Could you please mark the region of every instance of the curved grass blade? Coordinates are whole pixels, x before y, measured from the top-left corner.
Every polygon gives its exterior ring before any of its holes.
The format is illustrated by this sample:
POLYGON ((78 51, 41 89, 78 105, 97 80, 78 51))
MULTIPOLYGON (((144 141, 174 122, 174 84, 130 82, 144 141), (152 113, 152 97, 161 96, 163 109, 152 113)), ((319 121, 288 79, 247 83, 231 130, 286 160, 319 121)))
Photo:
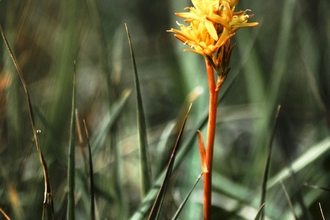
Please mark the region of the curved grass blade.
POLYGON ((265 203, 263 203, 260 208, 255 218, 253 219, 255 220, 259 220, 261 217, 263 210, 263 209, 265 205, 265 203))
MULTIPOLYGON (((272 148, 272 144, 274 137, 277 121, 279 113, 281 106, 278 106, 277 111, 275 118, 275 120, 270 138, 268 146, 269 146, 269 150, 266 163, 264 175, 262 186, 261 201, 261 206, 265 203, 267 187, 267 183, 269 172, 271 158, 272 148)), ((263 219, 264 217, 264 209, 262 209, 260 216, 261 216, 260 219, 263 219)))
POLYGON ((187 112, 182 125, 172 152, 166 171, 165 177, 155 200, 148 218, 149 220, 153 220, 158 219, 164 199, 168 183, 172 173, 176 154, 178 149, 179 143, 180 145, 182 135, 191 107, 191 105, 190 105, 187 112))
POLYGON ((141 171, 142 199, 146 194, 151 187, 152 183, 151 172, 150 161, 149 163, 148 146, 147 135, 145 117, 143 107, 142 96, 141 94, 139 81, 135 59, 133 48, 128 28, 127 24, 125 22, 126 34, 127 32, 128 41, 130 49, 132 63, 134 71, 135 87, 136 91, 137 109, 137 118, 139 138, 139 143, 140 161, 141 171))
POLYGON ((164 157, 157 161, 156 162, 156 166, 154 163, 153 166, 156 167, 154 174, 158 175, 166 165, 168 163, 167 159, 171 152, 171 148, 175 143, 174 135, 177 135, 184 120, 187 108, 203 93, 203 89, 201 86, 197 86, 187 95, 183 103, 175 120, 171 121, 164 129, 162 134, 161 135, 158 143, 156 147, 157 151, 156 155, 164 155, 164 157))
POLYGON ((70 220, 74 220, 75 218, 75 214, 74 210, 75 204, 74 200, 75 182, 75 123, 76 125, 75 118, 75 107, 76 85, 76 63, 74 62, 73 80, 72 91, 71 115, 70 124, 70 140, 68 158, 68 194, 67 215, 67 219, 70 220))
POLYGON ((88 148, 89 160, 89 170, 90 186, 90 190, 91 208, 91 219, 93 220, 97 219, 95 217, 95 210, 94 193, 94 186, 93 169, 92 156, 91 152, 91 148, 89 138, 88 130, 87 129, 86 122, 87 121, 83 120, 84 128, 86 136, 88 148))
POLYGON ((193 186, 183 201, 179 207, 177 211, 173 217, 172 220, 176 220, 181 212, 184 206, 188 200, 192 192, 202 176, 203 176, 203 173, 201 173, 198 177, 193 186))
POLYGON ((0 31, 4 42, 12 60, 18 74, 23 87, 26 98, 26 100, 28 107, 29 114, 34 140, 37 150, 41 166, 42 166, 43 173, 44 179, 44 191, 43 212, 42 219, 54 219, 54 212, 52 192, 49 175, 47 165, 45 160, 41 149, 38 135, 35 123, 34 114, 29 93, 22 73, 17 61, 17 60, 8 42, 4 33, 1 24, 0 26, 0 31))

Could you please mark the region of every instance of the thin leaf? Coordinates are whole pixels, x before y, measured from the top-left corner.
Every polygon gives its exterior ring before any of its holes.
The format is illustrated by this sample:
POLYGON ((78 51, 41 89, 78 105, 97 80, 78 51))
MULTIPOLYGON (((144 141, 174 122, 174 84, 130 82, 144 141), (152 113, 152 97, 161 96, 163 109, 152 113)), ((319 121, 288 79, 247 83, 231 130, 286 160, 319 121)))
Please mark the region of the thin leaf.
POLYGON ((177 140, 173 149, 166 171, 165 177, 155 200, 148 218, 149 220, 153 220, 158 219, 161 210, 162 204, 164 199, 167 186, 172 173, 176 154, 181 141, 182 134, 191 108, 191 104, 184 119, 184 120, 177 138, 177 140))
POLYGON ((37 150, 41 166, 42 166, 44 179, 44 190, 43 213, 43 219, 47 218, 48 219, 54 219, 54 212, 52 192, 49 176, 47 165, 45 160, 39 143, 39 139, 35 123, 34 114, 32 107, 30 96, 24 79, 23 75, 19 66, 16 58, 6 38, 1 25, 0 26, 0 31, 4 42, 16 69, 24 90, 25 95, 29 113, 30 121, 33 133, 34 140, 37 150))
POLYGON ((75 213, 74 209, 75 205, 74 193, 75 189, 75 122, 75 108, 76 86, 76 63, 74 62, 73 80, 72 91, 71 115, 70 126, 70 140, 68 158, 68 194, 67 215, 67 219, 70 220, 74 220, 75 218, 75 213))
POLYGON ((179 207, 172 219, 172 220, 176 220, 181 212, 184 206, 188 200, 192 192, 196 186, 200 179, 203 175, 203 173, 201 173, 198 177, 193 186, 190 190, 185 198, 179 207))
POLYGON ((137 119, 139 138, 139 143, 140 161, 141 171, 142 199, 146 194, 151 187, 152 183, 151 174, 151 169, 149 160, 147 135, 145 118, 143 106, 142 98, 137 70, 133 48, 128 28, 127 24, 125 22, 126 34, 127 32, 128 41, 130 49, 132 63, 134 71, 135 87, 136 91, 137 109, 137 119))

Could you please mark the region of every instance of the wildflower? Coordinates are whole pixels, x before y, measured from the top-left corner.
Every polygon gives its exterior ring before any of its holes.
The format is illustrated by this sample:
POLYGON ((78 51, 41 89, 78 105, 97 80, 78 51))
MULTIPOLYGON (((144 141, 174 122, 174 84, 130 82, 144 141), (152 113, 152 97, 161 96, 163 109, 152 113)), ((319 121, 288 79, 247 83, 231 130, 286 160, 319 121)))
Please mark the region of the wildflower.
POLYGON ((217 113, 218 93, 227 76, 229 69, 229 62, 233 46, 230 45, 230 40, 238 29, 244 27, 249 27, 258 26, 257 22, 248 23, 249 18, 253 16, 247 14, 250 10, 235 12, 235 8, 239 0, 192 0, 193 7, 184 8, 190 12, 175 13, 177 16, 185 19, 185 22, 189 23, 188 26, 178 23, 180 30, 172 28, 169 32, 173 32, 175 37, 191 48, 184 50, 189 51, 202 55, 205 59, 206 69, 209 88, 209 110, 207 130, 207 136, 206 145, 204 145, 202 134, 198 132, 199 147, 204 178, 204 220, 209 220, 211 215, 212 194, 212 165, 217 113), (214 71, 215 70, 218 76, 215 82, 214 71))
MULTIPOLYGON (((183 21, 190 23, 188 26, 178 23, 180 30, 172 28, 169 32, 173 32, 175 37, 191 48, 184 50, 189 51, 205 56, 212 60, 215 67, 222 61, 217 60, 219 56, 218 50, 223 46, 228 48, 221 50, 224 51, 231 52, 230 45, 226 43, 234 36, 236 30, 242 27, 249 27, 258 26, 257 22, 248 23, 248 19, 254 16, 246 14, 251 10, 235 12, 235 7, 240 0, 192 0, 193 7, 186 7, 185 10, 189 10, 189 12, 176 13, 177 16, 186 19, 183 21)), ((226 54, 230 56, 230 53, 226 54)))

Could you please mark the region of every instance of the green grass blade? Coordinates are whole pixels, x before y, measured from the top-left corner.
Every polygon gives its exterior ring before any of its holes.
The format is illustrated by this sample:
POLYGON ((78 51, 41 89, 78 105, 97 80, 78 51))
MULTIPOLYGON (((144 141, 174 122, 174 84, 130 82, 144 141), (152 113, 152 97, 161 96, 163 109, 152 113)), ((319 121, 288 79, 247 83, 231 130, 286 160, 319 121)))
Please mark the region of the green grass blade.
POLYGON ((134 71, 135 87, 136 91, 137 111, 137 118, 139 138, 140 165, 141 167, 141 180, 142 190, 141 194, 142 198, 143 198, 151 187, 152 183, 151 170, 148 151, 148 146, 146 126, 145 118, 141 93, 136 63, 132 44, 127 24, 125 22, 126 34, 127 32, 128 41, 130 49, 132 63, 134 71))
POLYGON ((67 182, 68 186, 68 194, 67 215, 67 219, 70 220, 74 220, 75 218, 75 210, 74 212, 75 202, 74 194, 75 188, 75 123, 76 125, 75 118, 75 108, 76 86, 76 64, 74 63, 73 81, 72 90, 72 98, 71 109, 70 130, 70 140, 68 156, 68 178, 67 182))
POLYGON ((273 187, 277 184, 281 182, 279 181, 285 180, 291 176, 293 171, 294 173, 298 172, 316 160, 326 152, 330 149, 330 138, 327 138, 322 141, 309 148, 305 153, 298 158, 292 163, 291 167, 287 167, 283 169, 271 178, 268 180, 268 184, 267 189, 269 189, 273 187))
POLYGON ((33 110, 29 93, 22 73, 17 61, 17 60, 8 42, 4 33, 1 24, 0 27, 0 31, 4 42, 12 60, 16 69, 22 84, 26 98, 26 102, 27 102, 30 120, 31 125, 33 133, 34 140, 37 150, 40 162, 43 170, 45 190, 44 194, 43 211, 43 219, 45 218, 50 219, 54 219, 54 211, 52 193, 48 171, 47 165, 45 160, 41 149, 40 146, 38 134, 35 123, 34 114, 33 110))
POLYGON ((86 0, 87 6, 90 16, 91 20, 93 24, 97 30, 98 35, 98 39, 101 45, 99 58, 101 63, 102 69, 106 77, 108 88, 109 86, 109 98, 113 101, 114 96, 113 92, 110 91, 113 85, 110 78, 111 78, 109 73, 111 72, 109 68, 110 64, 109 63, 109 58, 107 48, 107 43, 106 38, 100 17, 100 15, 97 7, 96 0, 86 0))
MULTIPOLYGON (((51 84, 49 84, 51 92, 51 100, 45 113, 47 120, 54 130, 54 133, 46 133, 42 141, 47 147, 44 152, 53 160, 60 160, 64 163, 66 163, 66 157, 63 151, 58 151, 58 144, 54 144, 54 136, 58 140, 67 136, 67 130, 62 128, 64 127, 69 128, 71 117, 69 113, 71 110, 71 99, 70 95, 72 90, 72 64, 77 58, 79 50, 79 38, 81 35, 79 24, 83 10, 79 9, 77 0, 73 0, 69 2, 64 0, 59 2, 57 12, 59 16, 59 24, 60 30, 59 39, 59 43, 56 50, 52 54, 52 64, 49 69, 51 84)), ((57 182, 57 178, 56 180, 53 182, 57 182)))
POLYGON ((172 220, 176 220, 180 214, 184 206, 188 200, 195 187, 199 181, 200 179, 203 175, 203 173, 201 173, 196 180, 192 188, 191 188, 189 192, 179 207, 172 219, 172 220))
MULTIPOLYGON (((93 143, 95 149, 99 149, 103 144, 107 135, 121 113, 126 103, 131 92, 130 90, 124 90, 121 95, 119 99, 115 102, 113 104, 111 108, 108 113, 104 117, 99 127, 95 130, 94 134, 91 138, 91 143, 93 143)), ((92 151, 92 153, 96 153, 94 152, 92 151)))

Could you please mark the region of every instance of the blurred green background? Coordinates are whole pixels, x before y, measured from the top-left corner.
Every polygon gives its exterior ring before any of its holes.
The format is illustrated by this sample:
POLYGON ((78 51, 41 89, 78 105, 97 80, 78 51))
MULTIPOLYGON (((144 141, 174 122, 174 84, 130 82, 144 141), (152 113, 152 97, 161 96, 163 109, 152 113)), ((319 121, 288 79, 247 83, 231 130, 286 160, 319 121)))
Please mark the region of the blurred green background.
MULTIPOLYGON (((86 119, 90 135, 94 167, 97 219, 127 219, 136 214, 141 202, 140 193, 141 189, 140 180, 135 89, 133 70, 124 23, 128 24, 133 45, 146 117, 152 176, 155 181, 168 160, 178 131, 173 128, 187 108, 187 95, 200 85, 205 91, 194 101, 187 123, 183 139, 192 141, 183 148, 185 153, 177 161, 179 165, 172 176, 160 219, 171 219, 181 202, 192 186, 201 170, 196 139, 196 126, 204 120, 208 96, 204 60, 199 56, 182 50, 186 47, 166 31, 183 21, 173 14, 191 5, 191 1, 111 0, 61 1, 1 0, 0 5, 0 22, 21 68, 30 93, 42 150, 49 168, 54 199, 55 219, 63 219, 66 211, 67 195, 67 154, 69 145, 72 80, 74 65, 76 60, 77 88, 76 106, 80 121, 86 119), (117 105, 127 90, 131 92, 113 127, 109 130, 102 127, 113 107, 117 105)), ((330 3, 326 0, 311 1, 275 0, 265 1, 240 1, 236 10, 251 9, 254 16, 251 20, 260 22, 258 27, 238 30, 231 42, 237 42, 231 58, 231 70, 220 95, 214 162, 213 201, 213 219, 253 219, 260 205, 261 190, 270 143, 272 147, 265 214, 268 219, 301 219, 321 219, 320 204, 326 217, 330 218, 329 174, 330 82, 330 19, 329 15, 330 3), (294 209, 292 213, 282 186, 284 185, 294 209), (280 104, 281 108, 274 129, 276 110, 280 104), (324 187, 328 190, 311 188, 308 184, 324 187)), ((0 42, 0 207, 13 219, 40 219, 42 214, 43 186, 42 172, 33 140, 27 105, 21 83, 3 41, 0 42)), ((89 190, 84 161, 77 140, 76 155, 76 219, 89 219, 89 190)), ((202 219, 202 181, 200 181, 178 219, 202 219)), ((201 131, 206 134, 204 126, 201 131)))

